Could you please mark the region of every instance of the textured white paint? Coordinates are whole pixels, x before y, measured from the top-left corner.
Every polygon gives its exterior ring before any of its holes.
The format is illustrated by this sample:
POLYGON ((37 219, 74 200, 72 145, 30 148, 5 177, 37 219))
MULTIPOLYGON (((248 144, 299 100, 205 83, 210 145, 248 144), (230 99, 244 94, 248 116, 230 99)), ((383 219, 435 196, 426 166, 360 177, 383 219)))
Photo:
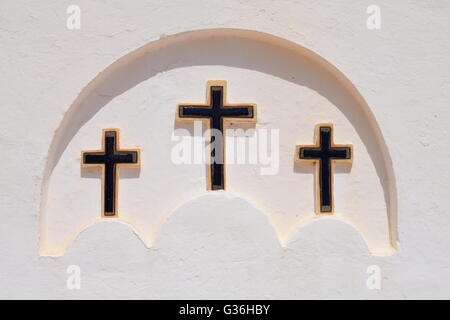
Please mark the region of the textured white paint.
MULTIPOLYGON (((449 295, 449 216, 445 209, 448 195, 449 129, 449 45, 444 31, 449 25, 450 6, 441 1, 422 5, 404 1, 379 1, 383 22, 381 30, 369 31, 365 25, 367 3, 348 1, 344 3, 237 1, 212 1, 207 7, 199 1, 143 2, 138 3, 77 1, 82 13, 81 30, 66 30, 66 3, 51 1, 39 5, 29 1, 10 1, 1 12, 0 39, 1 106, 0 131, 3 162, 0 185, 2 221, 0 225, 0 298, 425 298, 443 298, 449 295), (140 146, 150 157, 138 176, 126 171, 120 182, 120 209, 126 215, 138 206, 145 231, 135 230, 152 247, 148 248, 126 226, 110 221, 96 224, 80 234, 61 258, 40 257, 38 239, 42 184, 50 145, 65 113, 81 91, 98 73, 137 48, 167 35, 210 28, 230 28, 249 29, 274 35, 310 49, 334 65, 355 85, 377 119, 392 158, 397 181, 399 250, 389 256, 371 256, 363 236, 373 251, 387 252, 387 213, 383 224, 379 214, 387 208, 371 208, 376 216, 355 212, 362 205, 356 201, 348 207, 342 199, 351 198, 360 178, 376 179, 370 160, 362 162, 367 153, 357 151, 368 147, 352 129, 355 125, 327 94, 333 87, 325 83, 322 91, 312 90, 311 81, 303 84, 285 79, 277 72, 290 63, 290 59, 276 60, 264 69, 242 67, 240 58, 222 66, 211 63, 199 66, 184 64, 204 58, 192 54, 174 62, 178 67, 155 68, 153 77, 129 82, 135 84, 97 111, 80 113, 81 128, 63 151, 53 176, 61 180, 54 190, 50 182, 46 205, 48 214, 62 212, 46 235, 63 233, 67 219, 99 214, 100 182, 96 173, 79 171, 79 150, 100 147, 100 128, 110 123, 122 127, 122 146, 130 147, 140 146), (284 180, 276 177, 245 176, 243 167, 231 166, 228 170, 229 191, 204 196, 204 168, 170 168, 162 152, 151 152, 168 147, 157 136, 169 136, 173 126, 173 106, 180 101, 169 92, 169 86, 175 84, 186 102, 203 102, 206 79, 229 80, 229 102, 256 102, 260 108, 259 125, 270 126, 279 121, 289 128, 289 135, 282 137, 281 172, 290 193, 286 199, 265 198, 263 184, 279 189, 284 180), (312 143, 313 123, 322 120, 325 115, 336 123, 336 142, 356 144, 358 160, 350 173, 338 174, 336 180, 337 217, 320 219, 301 226, 302 215, 276 213, 276 209, 312 213, 312 177, 310 173, 294 172, 289 156, 295 144, 312 143), (66 267, 72 264, 79 265, 82 271, 82 288, 78 292, 66 289, 66 267), (367 267, 373 264, 380 265, 383 276, 381 292, 366 289, 367 267), (167 110, 158 109, 161 122, 154 132, 143 130, 150 106, 168 105, 167 110), (161 190, 173 188, 167 171, 179 170, 178 179, 189 185, 182 197, 161 190), (282 120, 268 104, 286 107, 299 106, 296 117, 282 120), (149 200, 154 190, 169 198, 167 208, 148 213, 160 204, 149 200), (143 182, 150 193, 134 193, 143 182), (377 228, 358 227, 370 222, 375 218, 377 228), (68 190, 79 190, 73 197, 66 197, 68 190), (294 97, 286 97, 292 90, 299 93, 294 97), (323 113, 315 113, 315 107, 323 108, 323 113)), ((120 78, 99 90, 91 106, 101 106, 124 85, 120 78)), ((379 180, 370 194, 372 204, 384 206, 379 180)), ((150 70, 133 69, 126 74, 138 78, 150 70)), ((68 244, 56 237, 61 248, 68 244)))

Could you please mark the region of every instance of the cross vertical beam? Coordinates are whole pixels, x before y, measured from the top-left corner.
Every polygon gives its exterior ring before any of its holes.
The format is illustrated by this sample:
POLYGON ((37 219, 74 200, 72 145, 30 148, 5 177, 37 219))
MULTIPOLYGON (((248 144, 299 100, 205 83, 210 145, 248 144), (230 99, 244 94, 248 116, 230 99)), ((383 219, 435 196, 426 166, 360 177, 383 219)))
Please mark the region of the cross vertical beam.
POLYGON ((81 158, 83 167, 102 167, 102 217, 117 217, 118 213, 117 207, 118 191, 118 170, 120 166, 126 166, 139 167, 140 163, 139 149, 120 149, 119 144, 120 134, 119 129, 103 129, 102 150, 83 151, 81 158))
POLYGON ((335 145, 333 139, 333 124, 317 124, 315 132, 315 145, 309 146, 298 145, 296 152, 296 161, 314 163, 316 166, 316 199, 318 199, 318 204, 316 204, 316 213, 326 213, 330 214, 334 213, 333 185, 334 177, 334 162, 341 162, 352 163, 353 149, 352 145, 335 145))
POLYGON ((179 104, 177 112, 177 120, 198 120, 207 122, 211 133, 210 139, 210 143, 216 147, 210 151, 210 164, 208 182, 208 190, 220 190, 225 189, 225 152, 224 148, 225 142, 224 127, 228 121, 239 122, 256 122, 256 104, 230 104, 226 102, 226 81, 214 80, 216 81, 208 81, 207 86, 207 98, 206 104, 179 104))

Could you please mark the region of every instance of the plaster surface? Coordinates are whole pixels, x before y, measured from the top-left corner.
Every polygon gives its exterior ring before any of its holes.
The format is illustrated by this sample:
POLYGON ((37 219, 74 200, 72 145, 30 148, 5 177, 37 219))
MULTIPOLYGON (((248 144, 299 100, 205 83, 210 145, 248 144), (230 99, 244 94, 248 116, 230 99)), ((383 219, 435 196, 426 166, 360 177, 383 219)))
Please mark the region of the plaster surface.
POLYGON ((367 2, 345 1, 326 3, 303 1, 226 1, 211 1, 207 7, 200 1, 97 2, 78 1, 83 16, 80 31, 65 28, 67 2, 53 1, 37 4, 30 1, 7 1, 0 15, 1 91, 0 144, 4 152, 0 183, 2 222, 0 226, 0 298, 440 298, 449 298, 449 217, 447 213, 449 144, 449 45, 444 31, 449 27, 450 6, 443 2, 378 1, 383 21, 381 30, 371 31, 365 26, 367 2), (280 178, 255 175, 252 169, 233 165, 228 168, 229 191, 211 195, 204 192, 205 171, 203 166, 186 170, 168 167, 164 152, 151 152, 151 148, 163 151, 174 127, 172 107, 159 108, 154 132, 142 130, 152 106, 174 106, 179 102, 203 102, 206 80, 222 78, 229 81, 229 102, 255 102, 261 107, 260 126, 271 127, 276 121, 289 128, 289 135, 280 136, 280 178), (386 203, 385 180, 375 165, 387 155, 369 151, 377 139, 363 138, 366 131, 346 103, 353 100, 341 96, 345 91, 355 98, 353 90, 332 85, 332 77, 315 67, 316 63, 304 63, 300 69, 289 68, 302 63, 274 45, 271 50, 257 50, 266 43, 231 38, 228 46, 216 41, 208 58, 195 51, 211 41, 181 47, 186 55, 165 55, 167 65, 147 63, 145 53, 136 49, 185 32, 230 28, 266 34, 294 43, 327 61, 348 79, 365 102, 378 125, 390 157, 396 184, 396 198, 386 203), (107 123, 121 126, 123 147, 141 147, 150 155, 140 172, 124 172, 120 182, 120 204, 125 216, 138 206, 148 210, 136 212, 137 223, 107 221, 93 224, 75 237, 77 226, 70 247, 65 224, 82 216, 86 226, 99 216, 100 182, 97 172, 80 172, 79 151, 100 147, 100 130, 107 123), (335 121, 335 142, 356 144, 361 163, 355 162, 351 171, 336 175, 337 216, 318 219, 313 216, 312 173, 306 169, 296 173, 288 156, 296 144, 312 144, 314 121, 335 121), (87 108, 76 117, 73 135, 57 133, 71 108, 98 74, 134 52, 139 53, 130 59, 136 68, 111 79, 107 86, 99 87, 87 108), (146 188, 173 188, 167 171, 178 170, 178 178, 191 186, 182 197, 172 193, 165 208, 155 209, 147 194, 139 193, 143 182, 146 188), (357 201, 347 206, 340 200, 351 196, 360 179, 369 178, 373 214, 356 212, 362 204, 357 201), (67 290, 67 266, 79 265, 83 273, 81 290, 67 290), (376 264, 382 271, 382 290, 368 290, 366 267, 376 264), (55 236, 49 242, 61 257, 44 257, 40 241, 42 234, 55 236), (48 214, 63 213, 42 224, 43 184, 49 182, 45 206, 48 214), (286 200, 276 193, 268 198, 263 184, 278 189, 289 184, 286 200), (283 118, 265 104, 298 111, 297 117, 283 118), (59 151, 51 146, 57 136, 68 138, 59 151), (183 101, 168 93, 172 85, 176 85, 183 101), (389 207, 396 200, 395 219, 390 220, 389 207), (237 59, 233 49, 254 55, 237 59), (301 197, 304 208, 297 208, 293 197, 301 197), (270 57, 281 57, 271 64, 262 63, 270 57), (303 224, 301 212, 312 215, 303 224), (290 103, 284 97, 297 92, 290 103), (56 161, 49 167, 49 159, 57 154, 56 161), (394 233, 396 250, 390 250, 394 233), (60 210, 64 202, 69 211, 60 210), (53 179, 62 179, 52 187, 53 179))
MULTIPOLYGON (((43 183, 41 213, 41 252, 45 255, 62 255, 78 232, 91 222, 101 220, 98 196, 101 185, 100 175, 94 170, 82 170, 74 164, 80 161, 79 155, 87 143, 97 146, 101 129, 110 126, 121 128, 123 149, 131 140, 140 141, 142 167, 140 171, 121 169, 119 205, 120 219, 131 224, 149 247, 165 219, 177 205, 206 191, 205 164, 178 164, 173 160, 176 143, 183 139, 192 147, 205 131, 195 132, 194 125, 175 123, 176 106, 181 101, 195 101, 195 92, 203 93, 208 79, 215 77, 229 80, 227 101, 237 101, 238 97, 256 103, 259 109, 255 133, 246 135, 246 141, 266 134, 273 140, 272 130, 277 130, 276 141, 268 141, 273 147, 268 154, 270 163, 261 163, 261 143, 257 164, 227 164, 227 190, 245 196, 265 211, 269 216, 282 242, 286 242, 291 234, 298 227, 315 217, 314 167, 298 165, 293 163, 295 144, 312 144, 315 123, 330 121, 336 125, 335 141, 352 141, 357 159, 351 169, 337 165, 335 177, 336 216, 353 224, 368 242, 369 248, 374 254, 390 254, 395 247, 396 208, 388 210, 389 201, 395 198, 395 184, 391 161, 376 123, 368 108, 333 71, 332 67, 315 61, 312 53, 261 33, 229 29, 214 29, 184 34, 157 41, 120 60, 87 86, 69 109, 56 133, 50 149, 43 183), (276 88, 277 95, 264 88, 276 88)), ((226 151, 227 156, 237 148, 228 136, 226 151)), ((205 153, 193 149, 191 153, 205 153)))

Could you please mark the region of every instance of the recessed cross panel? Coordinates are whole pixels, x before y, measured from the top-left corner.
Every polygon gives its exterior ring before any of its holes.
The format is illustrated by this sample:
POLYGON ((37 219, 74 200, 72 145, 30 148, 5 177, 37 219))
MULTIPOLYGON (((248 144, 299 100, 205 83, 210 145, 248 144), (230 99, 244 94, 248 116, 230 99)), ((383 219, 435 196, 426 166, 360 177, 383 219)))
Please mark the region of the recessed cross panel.
POLYGON ((328 213, 330 214, 334 212, 333 185, 334 163, 338 161, 341 162, 352 162, 353 150, 352 145, 335 145, 333 141, 333 124, 320 124, 316 126, 316 131, 315 135, 316 145, 310 146, 297 146, 296 156, 298 161, 314 163, 316 164, 316 188, 318 203, 316 206, 317 213, 328 213))
POLYGON ((228 121, 251 122, 256 121, 256 104, 228 104, 226 101, 226 81, 209 81, 207 91, 207 104, 180 104, 178 107, 177 120, 195 120, 208 121, 209 128, 211 132, 210 142, 216 147, 210 153, 210 163, 208 189, 213 190, 218 190, 225 189, 224 147, 225 143, 224 128, 224 122, 228 121))
POLYGON ((103 132, 102 150, 88 151, 82 152, 82 166, 86 167, 91 166, 98 166, 102 168, 102 216, 107 217, 116 217, 118 214, 117 208, 118 188, 118 168, 121 166, 139 166, 139 150, 137 149, 125 150, 119 149, 119 129, 105 129, 103 132))

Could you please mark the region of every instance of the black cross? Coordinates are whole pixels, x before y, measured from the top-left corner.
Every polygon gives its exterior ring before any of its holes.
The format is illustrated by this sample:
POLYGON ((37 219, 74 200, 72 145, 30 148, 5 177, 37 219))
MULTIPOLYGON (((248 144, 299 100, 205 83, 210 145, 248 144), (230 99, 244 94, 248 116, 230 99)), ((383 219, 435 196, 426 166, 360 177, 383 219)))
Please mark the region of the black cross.
POLYGON ((103 183, 102 202, 102 216, 109 217, 117 216, 117 194, 118 166, 122 165, 137 166, 139 165, 139 152, 137 149, 129 150, 121 150, 118 148, 119 142, 119 129, 105 129, 103 132, 102 150, 88 151, 82 152, 82 166, 101 166, 103 171, 102 176, 103 183))
POLYGON ((333 190, 333 181, 334 161, 344 161, 351 162, 353 150, 351 145, 334 145, 333 138, 333 124, 324 124, 316 127, 316 146, 297 146, 299 160, 308 161, 316 163, 319 162, 318 170, 318 174, 316 175, 320 202, 319 213, 334 213, 333 190))
POLYGON ((202 120, 209 119, 209 126, 212 132, 210 142, 217 146, 211 151, 210 172, 210 178, 209 189, 214 190, 218 190, 225 189, 224 162, 224 120, 229 120, 254 122, 256 119, 256 106, 253 104, 244 105, 226 104, 226 81, 208 81, 207 104, 180 104, 178 110, 178 118, 182 120, 184 119, 195 120, 202 120))

